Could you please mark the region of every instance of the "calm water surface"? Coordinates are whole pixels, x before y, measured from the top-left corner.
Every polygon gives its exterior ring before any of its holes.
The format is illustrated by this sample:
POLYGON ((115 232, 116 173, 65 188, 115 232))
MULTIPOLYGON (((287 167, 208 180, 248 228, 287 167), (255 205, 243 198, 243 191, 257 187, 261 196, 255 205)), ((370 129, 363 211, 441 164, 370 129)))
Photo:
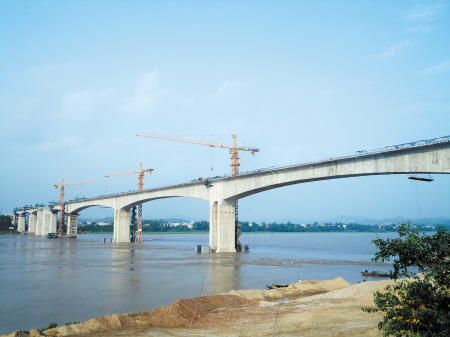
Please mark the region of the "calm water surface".
MULTIPOLYGON (((170 304, 178 299, 228 292, 233 289, 264 289, 266 284, 277 283, 291 283, 301 280, 323 280, 341 277, 353 284, 363 280, 360 271, 367 270, 389 271, 390 264, 369 262, 376 250, 371 240, 377 237, 374 233, 301 233, 278 234, 265 233, 261 234, 244 234, 241 238, 242 243, 250 245, 250 253, 195 254, 193 249, 196 244, 208 245, 208 234, 143 235, 144 240, 159 239, 136 244, 119 244, 103 243, 104 236, 112 239, 112 235, 79 235, 77 239, 50 239, 32 236, 0 236, 0 334, 8 334, 18 329, 28 330, 45 326, 52 322, 57 322, 59 326, 70 321, 84 321, 99 316, 140 311, 170 304)), ((395 233, 382 233, 381 238, 394 237, 395 233)))

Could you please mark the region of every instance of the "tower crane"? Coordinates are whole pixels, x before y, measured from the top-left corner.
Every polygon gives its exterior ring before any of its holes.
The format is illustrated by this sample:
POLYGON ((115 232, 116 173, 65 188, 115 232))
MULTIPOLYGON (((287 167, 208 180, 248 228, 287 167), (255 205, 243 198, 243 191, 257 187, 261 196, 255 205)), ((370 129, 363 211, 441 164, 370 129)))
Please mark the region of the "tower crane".
POLYGON ((59 201, 60 207, 60 213, 59 228, 58 233, 59 231, 59 237, 63 238, 63 232, 62 228, 64 219, 64 204, 65 186, 76 185, 84 184, 89 183, 93 183, 96 181, 89 181, 65 184, 64 182, 64 178, 62 178, 62 182, 58 185, 54 185, 55 189, 60 187, 60 197, 59 201))
MULTIPOLYGON (((259 149, 255 148, 246 148, 237 146, 236 137, 235 133, 232 135, 233 141, 233 145, 226 145, 213 142, 207 142, 189 139, 160 135, 137 132, 136 136, 148 137, 151 138, 167 140, 190 143, 193 144, 204 145, 212 147, 217 147, 229 149, 231 156, 231 167, 233 176, 238 175, 239 169, 239 151, 250 151, 254 157, 256 152, 259 152, 259 149)), ((238 202, 236 199, 235 204, 235 247, 237 251, 240 251, 240 244, 239 239, 240 233, 239 231, 240 225, 238 221, 238 202)))
MULTIPOLYGON (((145 171, 142 167, 142 163, 140 163, 140 170, 136 171, 120 173, 105 175, 104 177, 118 176, 121 175, 134 174, 138 173, 139 174, 138 179, 138 190, 141 191, 143 190, 144 180, 144 173, 148 171, 150 175, 153 170, 154 169, 145 169, 145 171)), ((142 204, 138 204, 138 237, 136 241, 135 235, 135 230, 133 227, 132 234, 132 242, 138 241, 137 242, 141 243, 142 241, 142 204)), ((135 208, 134 207, 133 212, 135 212, 135 208)))
POLYGON ((217 147, 230 149, 231 161, 232 175, 237 175, 239 171, 239 151, 247 151, 251 152, 254 156, 256 152, 259 152, 259 149, 255 148, 248 148, 238 147, 236 141, 236 135, 232 134, 233 141, 233 145, 229 145, 221 144, 213 142, 207 142, 189 139, 180 138, 168 136, 151 134, 137 132, 136 136, 148 137, 151 138, 183 142, 195 144, 204 145, 212 147, 217 147))

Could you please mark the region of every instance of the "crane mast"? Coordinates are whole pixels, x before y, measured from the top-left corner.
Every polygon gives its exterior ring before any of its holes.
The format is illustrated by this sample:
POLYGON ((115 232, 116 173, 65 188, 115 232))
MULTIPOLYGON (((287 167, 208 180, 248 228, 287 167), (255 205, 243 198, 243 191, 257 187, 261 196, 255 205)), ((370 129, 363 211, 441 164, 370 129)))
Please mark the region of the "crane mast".
MULTIPOLYGON (((133 207, 132 212, 132 224, 131 237, 132 235, 131 242, 137 242, 142 243, 142 204, 138 204, 138 229, 137 234, 138 232, 137 239, 136 236, 135 223, 136 207, 133 207)), ((153 169, 142 169, 142 163, 140 163, 140 170, 138 171, 127 172, 114 174, 105 175, 104 177, 116 176, 121 175, 134 174, 138 173, 138 190, 141 191, 143 190, 144 182, 144 173, 147 172, 152 173, 153 169)))
MULTIPOLYGON (((189 139, 175 137, 162 135, 150 134, 138 132, 137 131, 136 136, 139 136, 173 141, 184 142, 193 144, 204 145, 214 147, 226 148, 230 150, 231 158, 231 168, 233 176, 238 175, 239 171, 239 151, 246 151, 251 152, 254 157, 256 152, 259 152, 259 149, 255 148, 245 148, 237 146, 236 137, 235 133, 232 135, 233 139, 233 145, 229 145, 221 144, 213 142, 207 142, 189 139)), ((240 247, 241 247, 239 239, 240 233, 240 225, 238 221, 238 199, 235 202, 235 247, 237 251, 240 251, 240 247)))
POLYGON ((58 185, 54 185, 55 188, 60 188, 60 196, 59 200, 60 208, 60 214, 59 227, 58 234, 59 232, 59 237, 63 238, 63 228, 62 230, 64 219, 64 202, 65 190, 65 186, 76 185, 84 184, 89 183, 93 183, 96 181, 89 181, 83 182, 71 183, 65 184, 64 182, 64 178, 62 178, 62 182, 58 185))
POLYGON ((256 152, 259 152, 259 149, 255 148, 246 148, 237 146, 236 135, 232 134, 233 140, 233 145, 229 145, 212 142, 207 142, 189 139, 168 136, 152 134, 137 132, 136 136, 175 141, 189 143, 193 144, 204 145, 212 147, 216 147, 230 149, 231 159, 231 167, 233 175, 237 175, 239 171, 239 151, 246 151, 251 152, 254 156, 256 152))

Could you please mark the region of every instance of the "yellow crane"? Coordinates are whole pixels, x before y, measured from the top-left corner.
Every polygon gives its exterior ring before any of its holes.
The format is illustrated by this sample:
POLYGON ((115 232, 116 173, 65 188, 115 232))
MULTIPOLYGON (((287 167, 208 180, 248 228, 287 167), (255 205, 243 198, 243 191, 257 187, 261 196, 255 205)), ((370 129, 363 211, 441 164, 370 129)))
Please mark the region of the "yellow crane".
POLYGON ((246 151, 251 152, 254 156, 256 152, 259 152, 259 149, 255 148, 250 148, 238 147, 236 141, 236 135, 232 134, 233 141, 233 145, 229 145, 221 144, 213 142, 207 142, 189 139, 180 138, 168 136, 151 134, 137 132, 136 136, 148 137, 151 138, 183 142, 195 144, 204 145, 212 147, 218 147, 223 148, 230 149, 232 174, 237 175, 239 171, 239 151, 246 151))
POLYGON ((76 185, 84 184, 89 183, 93 183, 96 181, 89 181, 83 182, 71 183, 65 184, 64 182, 64 178, 62 178, 62 180, 61 184, 55 185, 53 186, 56 188, 60 188, 60 197, 59 201, 60 207, 60 213, 59 228, 58 233, 59 231, 59 237, 63 238, 63 230, 62 230, 64 218, 64 204, 65 186, 76 185))
MULTIPOLYGON (((233 141, 233 145, 229 145, 221 144, 213 142, 208 142, 189 139, 180 138, 176 137, 152 134, 137 132, 136 136, 175 141, 208 146, 212 147, 216 147, 225 148, 230 150, 231 158, 231 163, 232 175, 237 175, 239 171, 239 151, 246 151, 251 152, 254 157, 256 152, 259 152, 259 149, 255 148, 246 148, 237 146, 236 137, 235 133, 232 135, 233 141)), ((237 251, 240 251, 240 240, 239 242, 240 230, 239 232, 240 225, 238 221, 238 202, 236 199, 235 204, 235 247, 237 251)))
MULTIPOLYGON (((138 173, 139 174, 138 179, 138 190, 141 191, 143 190, 144 180, 144 173, 148 171, 150 175, 153 170, 154 169, 145 169, 145 171, 142 167, 142 163, 140 163, 140 170, 136 171, 120 173, 106 175, 103 177, 107 177, 123 175, 134 174, 138 173)), ((141 243, 142 241, 142 204, 138 204, 138 237, 136 241, 135 235, 135 230, 133 227, 132 234, 132 242, 138 241, 137 242, 141 243)))

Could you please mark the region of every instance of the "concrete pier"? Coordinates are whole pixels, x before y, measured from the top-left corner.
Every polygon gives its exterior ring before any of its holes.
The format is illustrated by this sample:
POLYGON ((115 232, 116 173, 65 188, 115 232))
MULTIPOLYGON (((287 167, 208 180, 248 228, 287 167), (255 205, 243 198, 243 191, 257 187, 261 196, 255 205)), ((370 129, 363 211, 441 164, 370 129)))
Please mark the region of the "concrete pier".
POLYGON ((28 234, 36 234, 37 215, 36 213, 29 213, 28 224, 28 234))
POLYGON ((130 242, 130 208, 126 209, 115 209, 114 219, 114 223, 113 242, 115 243, 126 242, 130 242))
POLYGON ((52 212, 48 210, 45 209, 41 212, 43 212, 43 218, 42 235, 47 236, 47 235, 49 232, 51 225, 50 227, 51 216, 52 212))
POLYGON ((26 222, 26 213, 21 213, 19 214, 18 215, 18 231, 22 233, 25 232, 26 228, 25 224, 26 222))
POLYGON ((43 209, 41 209, 36 212, 37 214, 36 228, 35 233, 40 236, 44 235, 44 214, 43 209))
POLYGON ((212 209, 213 214, 210 214, 210 246, 213 251, 218 252, 236 252, 235 245, 235 202, 230 200, 222 200, 219 202, 214 202, 212 209), (219 206, 214 206, 216 204, 219 206))

